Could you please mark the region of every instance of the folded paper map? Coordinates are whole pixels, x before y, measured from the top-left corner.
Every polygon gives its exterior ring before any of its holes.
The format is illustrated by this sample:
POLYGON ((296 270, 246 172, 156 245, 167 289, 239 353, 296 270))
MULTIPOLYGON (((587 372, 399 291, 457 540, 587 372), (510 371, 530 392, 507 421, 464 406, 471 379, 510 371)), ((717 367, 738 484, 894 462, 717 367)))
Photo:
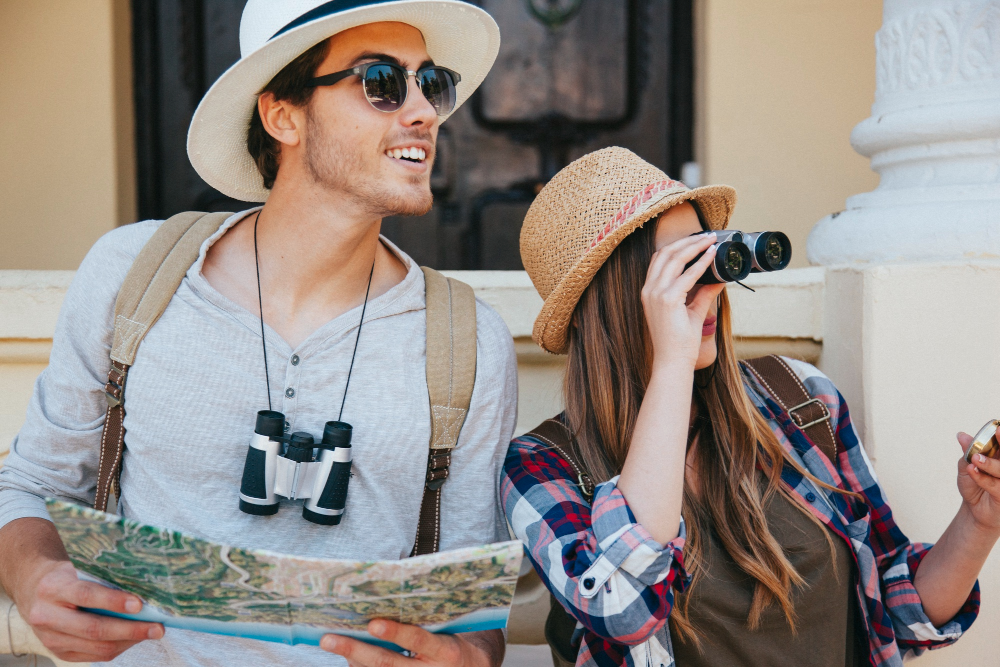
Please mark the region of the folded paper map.
POLYGON ((137 594, 146 603, 139 614, 115 616, 162 623, 170 627, 293 644, 318 644, 323 634, 334 632, 382 645, 365 631, 368 621, 378 618, 419 625, 433 632, 452 633, 502 628, 506 625, 523 552, 519 541, 455 550, 400 560, 370 562, 307 558, 226 546, 49 498, 45 503, 79 576, 137 594))

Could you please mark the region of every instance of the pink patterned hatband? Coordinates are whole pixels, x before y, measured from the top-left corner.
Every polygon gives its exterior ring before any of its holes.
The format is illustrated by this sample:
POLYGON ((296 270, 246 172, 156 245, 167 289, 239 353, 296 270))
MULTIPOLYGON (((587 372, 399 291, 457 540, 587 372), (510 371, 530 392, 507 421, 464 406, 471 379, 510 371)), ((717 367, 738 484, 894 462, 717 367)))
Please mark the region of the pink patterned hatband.
POLYGON ((606 224, 589 246, 588 251, 598 245, 601 241, 636 215, 641 213, 648 209, 644 204, 650 201, 652 197, 664 191, 679 188, 688 189, 682 182, 674 180, 665 180, 648 185, 643 190, 622 206, 612 220, 606 224))

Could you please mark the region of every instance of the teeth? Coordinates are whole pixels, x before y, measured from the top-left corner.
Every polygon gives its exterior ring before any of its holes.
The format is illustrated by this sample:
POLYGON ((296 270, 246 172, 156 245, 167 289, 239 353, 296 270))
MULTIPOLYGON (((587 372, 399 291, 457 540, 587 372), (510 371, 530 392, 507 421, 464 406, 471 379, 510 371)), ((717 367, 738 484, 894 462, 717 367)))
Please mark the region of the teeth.
POLYGON ((421 161, 425 160, 427 155, 425 150, 415 147, 400 148, 386 150, 385 155, 388 157, 398 159, 406 158, 412 160, 417 160, 421 161))

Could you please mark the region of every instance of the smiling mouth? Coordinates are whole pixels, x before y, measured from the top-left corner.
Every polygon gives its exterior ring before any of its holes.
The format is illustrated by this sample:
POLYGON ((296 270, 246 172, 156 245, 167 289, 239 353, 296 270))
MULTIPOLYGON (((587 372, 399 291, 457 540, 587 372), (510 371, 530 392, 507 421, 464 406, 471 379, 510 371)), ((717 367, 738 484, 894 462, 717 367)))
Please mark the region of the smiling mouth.
POLYGON ((423 163, 426 159, 426 151, 420 148, 414 147, 409 147, 405 148, 401 148, 389 149, 385 151, 385 156, 394 159, 418 164, 423 163))

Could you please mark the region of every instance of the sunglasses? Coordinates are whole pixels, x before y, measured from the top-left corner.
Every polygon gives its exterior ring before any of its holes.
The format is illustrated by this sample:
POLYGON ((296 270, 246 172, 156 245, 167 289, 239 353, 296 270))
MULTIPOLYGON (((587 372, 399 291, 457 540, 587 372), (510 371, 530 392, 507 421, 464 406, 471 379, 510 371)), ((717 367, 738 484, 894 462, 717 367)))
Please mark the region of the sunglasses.
POLYGON ((348 77, 356 75, 362 79, 366 99, 377 110, 388 113, 397 111, 405 103, 408 87, 408 80, 410 76, 414 77, 423 95, 434 108, 439 116, 446 116, 454 110, 456 102, 456 85, 462 79, 458 73, 444 67, 434 66, 423 67, 416 71, 407 70, 397 64, 385 62, 374 62, 363 64, 346 70, 313 78, 305 85, 312 87, 333 85, 348 77))

